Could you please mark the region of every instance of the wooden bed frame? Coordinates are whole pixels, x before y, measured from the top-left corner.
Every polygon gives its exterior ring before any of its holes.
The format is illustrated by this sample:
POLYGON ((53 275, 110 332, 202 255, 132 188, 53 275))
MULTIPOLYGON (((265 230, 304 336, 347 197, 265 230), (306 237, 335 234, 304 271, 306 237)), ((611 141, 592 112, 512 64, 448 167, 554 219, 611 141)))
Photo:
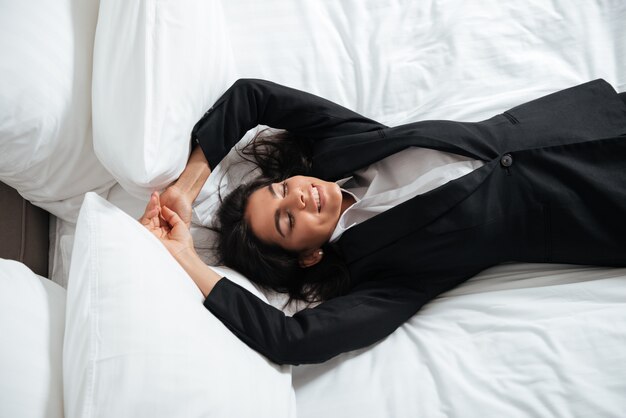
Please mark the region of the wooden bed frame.
POLYGON ((35 206, 20 196, 17 191, 0 181, 0 258, 17 260, 25 264, 38 275, 49 278, 49 231, 50 215, 47 211, 35 206))

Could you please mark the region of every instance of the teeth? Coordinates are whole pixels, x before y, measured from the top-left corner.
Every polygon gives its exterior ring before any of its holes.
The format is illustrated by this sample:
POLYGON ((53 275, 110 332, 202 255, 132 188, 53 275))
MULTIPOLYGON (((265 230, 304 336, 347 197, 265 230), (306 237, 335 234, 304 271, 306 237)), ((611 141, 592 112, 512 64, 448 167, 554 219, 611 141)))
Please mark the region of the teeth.
POLYGON ((312 189, 313 192, 314 193, 312 193, 318 209, 318 213, 320 210, 320 200, 319 193, 316 187, 314 185, 312 189))

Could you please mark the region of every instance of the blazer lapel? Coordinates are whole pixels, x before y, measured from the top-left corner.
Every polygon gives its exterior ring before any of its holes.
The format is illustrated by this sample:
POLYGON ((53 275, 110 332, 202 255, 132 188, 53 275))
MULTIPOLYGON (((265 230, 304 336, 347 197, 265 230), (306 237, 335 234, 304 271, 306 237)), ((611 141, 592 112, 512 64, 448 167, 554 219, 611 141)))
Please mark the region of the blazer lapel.
POLYGON ((426 193, 417 196, 393 208, 379 214, 345 231, 335 245, 336 249, 345 257, 346 261, 350 263, 367 256, 379 249, 385 247, 430 223, 452 208, 478 187, 492 173, 499 160, 494 159, 476 170, 426 193))

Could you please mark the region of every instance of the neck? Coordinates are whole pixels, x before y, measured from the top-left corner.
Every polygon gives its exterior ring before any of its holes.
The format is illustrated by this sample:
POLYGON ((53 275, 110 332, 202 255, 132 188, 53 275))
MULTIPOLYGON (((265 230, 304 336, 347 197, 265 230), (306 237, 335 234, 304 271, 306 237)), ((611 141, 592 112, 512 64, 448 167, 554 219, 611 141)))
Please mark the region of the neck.
POLYGON ((341 205, 340 216, 344 213, 346 209, 353 205, 356 201, 353 196, 343 191, 341 191, 342 197, 342 201, 341 205))

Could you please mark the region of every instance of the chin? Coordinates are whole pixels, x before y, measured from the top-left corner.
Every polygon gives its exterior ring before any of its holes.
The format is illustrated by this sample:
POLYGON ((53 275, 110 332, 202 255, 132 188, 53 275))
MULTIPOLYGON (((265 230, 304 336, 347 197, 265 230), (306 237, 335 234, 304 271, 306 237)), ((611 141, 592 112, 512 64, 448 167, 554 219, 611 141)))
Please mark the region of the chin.
POLYGON ((339 211, 343 200, 343 196, 340 188, 336 183, 332 183, 332 189, 334 200, 333 198, 335 204, 336 201, 336 205, 338 208, 339 211))

